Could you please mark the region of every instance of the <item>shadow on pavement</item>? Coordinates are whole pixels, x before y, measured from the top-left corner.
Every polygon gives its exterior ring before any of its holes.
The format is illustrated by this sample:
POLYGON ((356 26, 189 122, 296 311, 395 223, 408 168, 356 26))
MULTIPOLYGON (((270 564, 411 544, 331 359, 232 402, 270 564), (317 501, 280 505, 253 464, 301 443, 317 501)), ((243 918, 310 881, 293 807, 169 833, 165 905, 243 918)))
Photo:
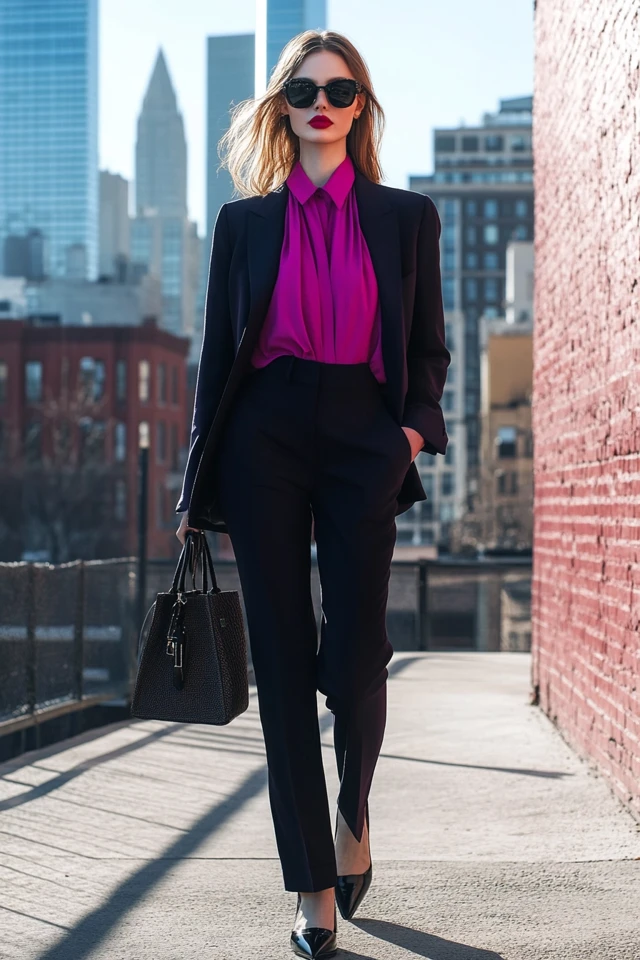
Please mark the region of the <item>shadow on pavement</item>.
MULTIPOLYGON (((440 937, 413 928, 382 920, 356 920, 350 921, 360 929, 371 936, 410 951, 414 955, 432 960, 505 960, 500 954, 465 944, 446 940, 440 937)), ((367 956, 347 951, 340 951, 339 956, 345 960, 370 960, 367 956)))

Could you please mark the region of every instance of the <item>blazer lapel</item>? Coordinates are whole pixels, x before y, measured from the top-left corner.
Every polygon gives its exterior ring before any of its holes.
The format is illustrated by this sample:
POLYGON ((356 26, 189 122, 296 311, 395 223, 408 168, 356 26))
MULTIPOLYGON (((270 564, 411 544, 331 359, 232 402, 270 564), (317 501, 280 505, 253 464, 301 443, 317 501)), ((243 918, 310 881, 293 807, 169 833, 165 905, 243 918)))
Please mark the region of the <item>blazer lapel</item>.
POLYGON ((367 244, 378 285, 378 293, 381 311, 381 334, 383 361, 387 380, 384 390, 399 423, 401 415, 408 382, 405 358, 406 349, 406 335, 403 322, 402 272, 399 225, 397 211, 383 188, 366 177, 356 169, 355 188, 361 230, 367 244))
POLYGON ((285 219, 289 190, 284 183, 279 189, 264 196, 258 208, 249 211, 247 227, 248 265, 250 292, 250 302, 244 337, 251 345, 251 351, 257 341, 262 323, 265 319, 269 304, 277 278, 284 235, 285 219))

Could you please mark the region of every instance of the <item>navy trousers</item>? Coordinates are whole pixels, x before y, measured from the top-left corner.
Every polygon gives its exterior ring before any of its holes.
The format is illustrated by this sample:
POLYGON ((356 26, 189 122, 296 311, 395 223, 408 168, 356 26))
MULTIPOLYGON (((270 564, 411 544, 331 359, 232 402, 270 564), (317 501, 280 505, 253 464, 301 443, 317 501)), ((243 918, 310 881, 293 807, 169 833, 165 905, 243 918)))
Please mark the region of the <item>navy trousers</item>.
POLYGON ((334 743, 340 786, 337 805, 357 841, 362 837, 367 800, 385 729, 387 667, 393 652, 385 626, 391 560, 396 537, 396 497, 411 460, 410 441, 385 406, 380 388, 367 363, 332 364, 285 355, 258 369, 252 369, 242 383, 221 434, 212 478, 234 550, 245 607, 267 758, 269 797, 285 890, 308 892, 335 886, 336 868, 332 826, 322 759, 317 707, 317 690, 326 697, 326 706, 334 715, 334 743), (319 643, 310 587, 312 518, 321 590, 322 617, 319 643))

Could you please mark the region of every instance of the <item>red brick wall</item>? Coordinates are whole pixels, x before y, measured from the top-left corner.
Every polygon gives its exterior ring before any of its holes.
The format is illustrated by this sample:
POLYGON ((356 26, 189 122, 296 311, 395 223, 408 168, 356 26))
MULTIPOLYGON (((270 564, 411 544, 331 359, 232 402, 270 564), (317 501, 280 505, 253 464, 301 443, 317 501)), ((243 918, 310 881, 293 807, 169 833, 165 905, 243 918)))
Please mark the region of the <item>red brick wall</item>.
POLYGON ((533 592, 533 683, 539 687, 540 704, 575 750, 595 764, 619 796, 640 819, 640 60, 640 17, 636 0, 537 0, 534 108, 535 201, 535 302, 533 423, 535 450, 535 502, 533 592))

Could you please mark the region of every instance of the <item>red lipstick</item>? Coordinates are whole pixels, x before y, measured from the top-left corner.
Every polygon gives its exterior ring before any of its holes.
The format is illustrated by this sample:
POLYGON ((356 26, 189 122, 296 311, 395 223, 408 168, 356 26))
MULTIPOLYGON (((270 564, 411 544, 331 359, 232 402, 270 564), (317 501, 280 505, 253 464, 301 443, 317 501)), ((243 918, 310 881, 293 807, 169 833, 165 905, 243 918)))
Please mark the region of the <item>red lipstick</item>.
POLYGON ((309 120, 309 125, 315 128, 326 128, 334 123, 326 116, 318 115, 309 120))

